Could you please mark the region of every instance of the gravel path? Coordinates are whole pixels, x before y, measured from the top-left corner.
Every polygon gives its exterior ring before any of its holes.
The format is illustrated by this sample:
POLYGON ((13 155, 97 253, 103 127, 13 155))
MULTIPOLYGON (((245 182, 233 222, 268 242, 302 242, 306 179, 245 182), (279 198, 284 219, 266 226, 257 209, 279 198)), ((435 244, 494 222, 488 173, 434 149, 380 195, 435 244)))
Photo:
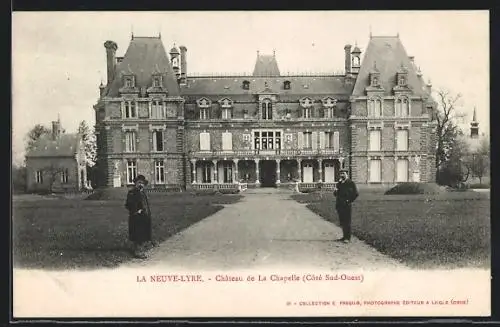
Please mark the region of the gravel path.
POLYGON ((314 268, 331 270, 356 268, 368 270, 381 268, 386 269, 405 268, 402 264, 380 253, 370 246, 354 237, 349 245, 333 241, 341 236, 341 229, 335 225, 326 221, 299 203, 291 199, 288 193, 278 193, 250 192, 245 194, 243 199, 238 203, 226 206, 220 211, 170 238, 151 251, 148 260, 135 260, 124 265, 128 267, 144 267, 153 268, 220 270, 267 268, 314 268))

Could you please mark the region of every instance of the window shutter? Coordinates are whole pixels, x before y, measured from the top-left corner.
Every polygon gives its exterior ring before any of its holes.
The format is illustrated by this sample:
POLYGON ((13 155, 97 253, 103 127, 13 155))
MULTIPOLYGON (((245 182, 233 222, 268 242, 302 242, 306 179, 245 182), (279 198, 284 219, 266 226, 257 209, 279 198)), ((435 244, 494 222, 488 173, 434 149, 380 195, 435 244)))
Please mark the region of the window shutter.
POLYGON ((209 151, 210 149, 210 134, 206 132, 202 132, 201 134, 200 132, 200 150, 203 151, 209 151))
POLYGON ((318 136, 318 132, 312 132, 311 138, 312 142, 311 141, 312 145, 312 149, 317 149, 318 136))
POLYGON ((337 131, 336 130, 333 134, 333 146, 335 151, 337 151, 341 148, 340 147, 339 132, 337 131))
POLYGON ((222 135, 222 149, 225 150, 232 150, 232 133, 228 132, 223 132, 222 135))
POLYGON ((324 149, 325 147, 325 132, 320 132, 319 135, 319 143, 320 149, 324 149))
POLYGON ((303 147, 303 136, 304 138, 303 132, 298 132, 297 137, 297 147, 298 149, 302 149, 303 147))

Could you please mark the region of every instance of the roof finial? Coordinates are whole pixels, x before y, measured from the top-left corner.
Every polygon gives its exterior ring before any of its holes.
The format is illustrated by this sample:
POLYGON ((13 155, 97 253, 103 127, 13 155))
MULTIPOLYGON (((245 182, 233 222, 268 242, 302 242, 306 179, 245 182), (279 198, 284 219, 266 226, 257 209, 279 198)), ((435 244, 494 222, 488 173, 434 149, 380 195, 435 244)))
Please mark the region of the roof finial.
POLYGON ((372 28, 370 23, 369 28, 369 36, 371 40, 372 37, 372 28))
POLYGON ((161 31, 159 31, 159 36, 158 36, 160 40, 161 38, 161 31))
POLYGON ((133 25, 131 25, 131 38, 133 41, 134 38, 133 25))
POLYGON ((377 69, 376 62, 375 60, 374 63, 374 67, 372 67, 376 70, 377 69))
POLYGON ((273 57, 276 57, 276 53, 275 55, 276 50, 274 48, 273 51, 273 57))
POLYGON ((473 117, 472 121, 475 122, 476 122, 476 106, 474 106, 473 117))
POLYGON ((397 33, 397 38, 399 38, 399 30, 397 33))
POLYGON ((258 49, 257 51, 257 57, 261 56, 260 55, 260 51, 258 49))
POLYGON ((60 123, 60 113, 58 113, 58 123, 60 123))

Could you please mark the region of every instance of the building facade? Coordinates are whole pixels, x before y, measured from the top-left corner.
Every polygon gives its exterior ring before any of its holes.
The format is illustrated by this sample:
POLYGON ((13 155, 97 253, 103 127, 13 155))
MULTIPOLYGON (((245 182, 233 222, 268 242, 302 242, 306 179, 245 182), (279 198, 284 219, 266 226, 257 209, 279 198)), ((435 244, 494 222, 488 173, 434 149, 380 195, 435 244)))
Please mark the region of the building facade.
POLYGON ((107 83, 100 85, 100 97, 95 107, 99 165, 101 174, 101 187, 120 187, 129 184, 138 173, 145 174, 154 188, 176 185, 186 188, 231 187, 239 182, 256 187, 298 185, 303 188, 314 188, 317 184, 332 185, 337 180, 340 168, 348 168, 353 180, 360 184, 390 184, 407 181, 434 182, 435 125, 432 119, 436 105, 431 96, 431 85, 425 83, 421 73, 407 53, 398 37, 371 36, 364 55, 358 46, 345 45, 345 72, 340 75, 281 75, 276 55, 257 55, 253 74, 248 76, 189 76, 187 68, 187 48, 174 46, 167 55, 160 37, 133 37, 123 57, 116 57, 117 45, 113 40, 105 42, 107 65, 107 83))
POLYGON ((79 134, 66 134, 62 128, 60 121, 52 121, 52 132, 41 136, 26 154, 26 161, 27 177, 26 179, 28 192, 59 192, 78 191, 87 185, 86 160, 82 139, 79 134))

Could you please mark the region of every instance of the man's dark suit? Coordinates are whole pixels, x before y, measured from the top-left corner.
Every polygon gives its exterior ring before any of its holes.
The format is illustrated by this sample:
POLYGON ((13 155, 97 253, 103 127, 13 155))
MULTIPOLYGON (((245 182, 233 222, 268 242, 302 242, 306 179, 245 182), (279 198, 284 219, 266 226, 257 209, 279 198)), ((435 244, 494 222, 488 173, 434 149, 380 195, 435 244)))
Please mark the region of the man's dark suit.
POLYGON ((336 197, 336 208, 339 218, 340 223, 343 231, 343 240, 350 240, 351 236, 351 204, 355 201, 359 194, 355 184, 351 179, 345 179, 347 180, 337 182, 337 189, 333 192, 336 197))

